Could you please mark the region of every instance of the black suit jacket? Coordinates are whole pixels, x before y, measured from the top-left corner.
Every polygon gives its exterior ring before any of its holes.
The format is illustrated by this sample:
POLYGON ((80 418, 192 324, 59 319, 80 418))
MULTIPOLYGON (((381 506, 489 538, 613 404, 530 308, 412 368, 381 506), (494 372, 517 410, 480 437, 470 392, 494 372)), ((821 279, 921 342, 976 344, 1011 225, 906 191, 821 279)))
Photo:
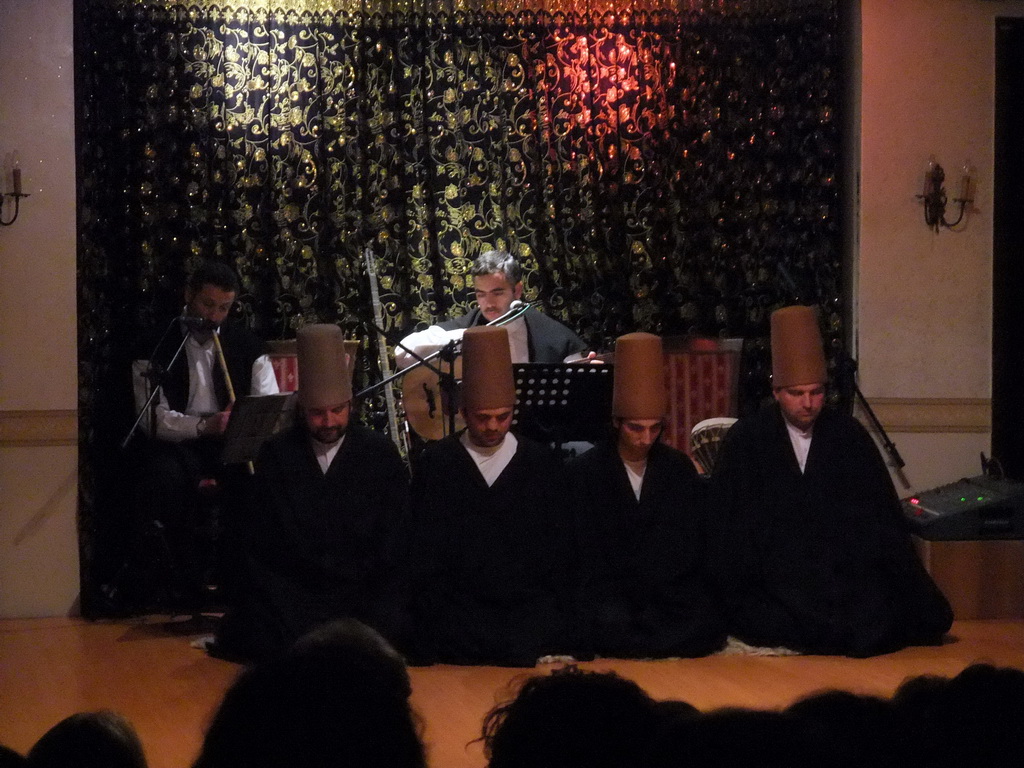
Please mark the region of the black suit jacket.
MULTIPOLYGON (((558 363, 572 355, 583 352, 587 345, 571 330, 561 323, 531 308, 522 315, 527 325, 529 357, 529 362, 558 363)), ((466 315, 440 323, 440 327, 446 330, 471 327, 486 324, 479 308, 475 308, 466 315)))

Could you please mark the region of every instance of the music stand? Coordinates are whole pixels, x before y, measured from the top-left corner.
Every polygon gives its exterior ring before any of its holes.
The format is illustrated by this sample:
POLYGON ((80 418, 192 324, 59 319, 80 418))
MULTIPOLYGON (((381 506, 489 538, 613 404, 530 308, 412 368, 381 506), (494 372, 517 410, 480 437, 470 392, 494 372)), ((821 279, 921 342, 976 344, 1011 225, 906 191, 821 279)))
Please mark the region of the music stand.
POLYGON ((595 442, 607 436, 612 407, 613 365, 585 363, 526 363, 512 365, 517 397, 517 402, 513 418, 517 433, 543 443, 560 445, 573 441, 595 442))
POLYGON ((294 412, 294 392, 259 396, 245 396, 237 399, 233 406, 225 433, 221 459, 224 464, 230 464, 251 462, 256 458, 263 443, 274 434, 289 426, 294 412))

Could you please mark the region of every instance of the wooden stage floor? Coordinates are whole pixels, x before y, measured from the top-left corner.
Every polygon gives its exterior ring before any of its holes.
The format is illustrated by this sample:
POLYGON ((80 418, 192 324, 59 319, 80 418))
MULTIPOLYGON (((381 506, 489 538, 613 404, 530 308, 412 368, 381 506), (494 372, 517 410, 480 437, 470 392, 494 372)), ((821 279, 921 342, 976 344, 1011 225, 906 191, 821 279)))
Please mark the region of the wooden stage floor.
MULTIPOLYGON (((96 623, 73 619, 0 620, 0 742, 24 753, 52 725, 74 711, 111 708, 128 716, 140 733, 151 768, 187 768, 197 753, 208 718, 240 668, 190 647, 192 637, 161 616, 137 620, 96 623)), ((703 709, 729 705, 763 708, 784 706, 803 695, 829 687, 887 696, 907 677, 922 674, 954 675, 970 664, 979 661, 1024 669, 1024 621, 957 621, 945 646, 914 648, 867 660, 832 657, 778 657, 722 655, 690 660, 637 661, 601 660, 581 665, 587 669, 612 670, 637 682, 657 699, 683 699, 703 709)), ((412 670, 414 705, 422 719, 431 768, 480 768, 484 763, 479 743, 475 743, 483 716, 494 704, 507 698, 516 682, 533 670, 486 667, 437 666, 412 670)))

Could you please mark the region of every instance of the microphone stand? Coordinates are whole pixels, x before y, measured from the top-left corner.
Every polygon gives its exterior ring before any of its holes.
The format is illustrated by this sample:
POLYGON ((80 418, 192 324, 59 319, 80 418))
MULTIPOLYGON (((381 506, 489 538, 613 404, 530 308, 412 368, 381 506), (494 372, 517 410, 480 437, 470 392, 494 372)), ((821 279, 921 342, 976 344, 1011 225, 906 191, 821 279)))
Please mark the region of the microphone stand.
MULTIPOLYGON (((388 384, 403 377, 412 370, 422 366, 426 367, 440 377, 445 376, 440 369, 431 364, 431 361, 439 358, 447 347, 457 344, 457 341, 453 340, 443 348, 430 354, 425 358, 400 342, 395 344, 415 358, 417 362, 407 368, 402 369, 374 384, 368 386, 354 395, 354 399, 360 399, 367 395, 371 394, 388 384)), ((386 336, 386 332, 374 323, 366 323, 382 336, 386 336)))
POLYGON ((897 469, 903 469, 905 464, 894 443, 889 437, 883 426, 877 418, 870 405, 860 389, 856 380, 857 362, 846 355, 841 363, 841 371, 840 396, 848 398, 850 410, 853 411, 854 399, 861 405, 873 428, 880 437, 883 447, 890 457, 897 469))
MULTIPOLYGON (((453 339, 440 349, 423 358, 413 350, 398 341, 396 345, 414 357, 416 361, 413 365, 400 370, 365 388, 354 395, 354 399, 360 399, 377 391, 395 381, 403 378, 412 371, 424 366, 437 375, 442 394, 449 398, 448 402, 455 403, 454 396, 457 390, 457 382, 454 375, 454 362, 461 349, 461 342, 453 339), (447 371, 431 362, 439 358, 448 363, 447 371)), ((448 434, 455 432, 455 409, 449 409, 448 420, 448 434)), ((386 332, 374 323, 368 323, 382 338, 386 338, 386 332)))
POLYGON ((501 326, 511 322, 520 317, 533 307, 536 302, 525 302, 519 301, 519 306, 512 307, 502 315, 485 324, 485 326, 501 326))
MULTIPOLYGON (((453 339, 441 348, 425 357, 420 355, 400 342, 395 345, 407 352, 416 359, 415 363, 365 388, 354 395, 354 399, 360 399, 377 391, 394 381, 402 378, 415 369, 425 366, 439 377, 439 385, 443 394, 449 397, 448 403, 454 403, 458 384, 454 375, 454 362, 461 352, 461 340, 453 339), (438 358, 447 363, 447 371, 430 363, 438 358)), ((502 326, 519 318, 533 306, 535 302, 519 302, 520 305, 512 308, 497 318, 485 324, 487 326, 502 326)), ((448 435, 455 432, 456 409, 450 409, 448 415, 448 435)), ((386 332, 375 323, 367 323, 380 335, 386 337, 386 332)))
POLYGON ((132 426, 121 443, 120 448, 125 449, 139 426, 144 416, 148 413, 152 419, 151 434, 155 434, 155 401, 161 390, 163 380, 171 370, 180 356, 189 337, 189 332, 184 333, 182 339, 168 365, 161 370, 153 362, 159 349, 175 324, 181 321, 181 317, 173 319, 161 338, 157 343, 150 357, 149 369, 142 375, 149 379, 152 388, 146 402, 140 410, 132 426))

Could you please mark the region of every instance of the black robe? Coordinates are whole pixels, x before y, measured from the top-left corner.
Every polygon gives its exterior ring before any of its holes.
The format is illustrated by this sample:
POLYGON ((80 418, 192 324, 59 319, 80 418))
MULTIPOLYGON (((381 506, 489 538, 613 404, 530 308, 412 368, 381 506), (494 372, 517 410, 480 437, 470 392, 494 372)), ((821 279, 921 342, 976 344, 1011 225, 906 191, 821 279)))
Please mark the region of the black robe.
MULTIPOLYGON (((527 329, 529 362, 559 363, 572 355, 582 353, 586 348, 586 344, 570 329, 558 321, 532 308, 523 314, 527 329)), ((460 328, 467 328, 487 323, 479 308, 475 308, 466 315, 442 322, 438 325, 445 330, 452 330, 460 328)))
POLYGON ((520 437, 515 456, 490 488, 456 434, 427 446, 417 460, 413 475, 413 588, 420 662, 533 666, 539 656, 574 651, 567 614, 573 553, 570 545, 571 511, 564 501, 564 470, 549 449, 520 437))
POLYGON ((658 442, 649 453, 640 499, 636 499, 614 441, 601 443, 569 464, 573 502, 576 506, 582 552, 582 590, 580 602, 592 652, 603 656, 634 657, 701 656, 716 650, 724 644, 724 629, 703 570, 705 508, 705 489, 687 455, 658 442))
POLYGON ((778 405, 737 422, 728 433, 715 466, 710 512, 713 569, 726 609, 729 632, 747 643, 765 646, 784 646, 807 653, 838 654, 861 657, 892 651, 908 645, 938 643, 953 621, 950 606, 925 570, 914 550, 891 478, 868 432, 852 417, 826 408, 816 420, 804 474, 800 470, 778 405))
POLYGON ((265 443, 257 460, 256 493, 253 499, 248 588, 237 608, 224 617, 217 639, 218 650, 226 654, 257 660, 277 654, 318 623, 350 616, 373 626, 396 645, 403 645, 408 624, 405 588, 400 573, 403 534, 408 516, 408 474, 395 446, 385 437, 362 426, 352 425, 325 475, 321 470, 302 422, 265 443))

